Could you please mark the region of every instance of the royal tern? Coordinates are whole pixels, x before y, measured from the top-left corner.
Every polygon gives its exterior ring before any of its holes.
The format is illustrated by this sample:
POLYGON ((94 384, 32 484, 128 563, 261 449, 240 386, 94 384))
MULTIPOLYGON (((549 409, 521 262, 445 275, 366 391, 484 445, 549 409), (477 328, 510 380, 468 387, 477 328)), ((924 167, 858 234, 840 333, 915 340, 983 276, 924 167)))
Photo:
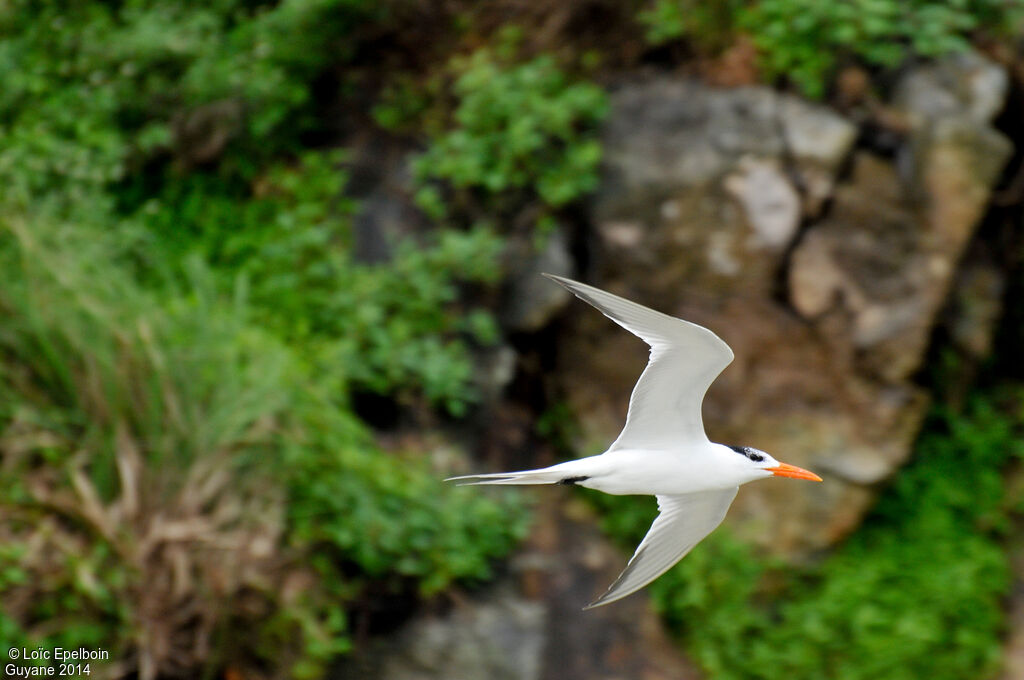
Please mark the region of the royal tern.
POLYGON ((464 484, 519 485, 546 484, 578 485, 612 494, 656 495, 659 514, 616 582, 586 609, 614 602, 641 589, 667 571, 722 522, 741 484, 773 476, 822 481, 815 473, 780 462, 765 452, 748 446, 728 446, 709 441, 703 427, 701 409, 705 391, 735 356, 729 346, 712 332, 696 324, 677 319, 593 287, 562 277, 544 274, 650 345, 650 359, 631 395, 625 426, 619 436, 604 453, 535 470, 461 476, 447 479, 464 484))

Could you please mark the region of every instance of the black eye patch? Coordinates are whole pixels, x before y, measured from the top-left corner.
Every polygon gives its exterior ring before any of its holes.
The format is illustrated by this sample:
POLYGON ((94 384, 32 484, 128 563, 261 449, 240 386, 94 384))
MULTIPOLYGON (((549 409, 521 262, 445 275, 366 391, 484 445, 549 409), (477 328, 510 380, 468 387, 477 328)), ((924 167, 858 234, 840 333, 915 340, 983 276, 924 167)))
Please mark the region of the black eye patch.
POLYGON ((728 446, 734 451, 746 457, 753 462, 762 462, 765 457, 749 447, 728 446))

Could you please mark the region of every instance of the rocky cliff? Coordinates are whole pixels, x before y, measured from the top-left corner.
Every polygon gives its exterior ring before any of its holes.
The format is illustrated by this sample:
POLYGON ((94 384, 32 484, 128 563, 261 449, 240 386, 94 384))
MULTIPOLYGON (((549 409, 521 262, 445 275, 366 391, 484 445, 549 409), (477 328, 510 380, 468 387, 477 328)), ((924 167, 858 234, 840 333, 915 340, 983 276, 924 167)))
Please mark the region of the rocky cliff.
MULTIPOLYGON (((1012 143, 991 125, 1006 95, 1007 79, 1002 69, 973 54, 910 71, 895 85, 889 115, 905 123, 897 144, 883 155, 868 145, 858 145, 859 127, 830 110, 758 87, 716 90, 697 83, 659 79, 621 85, 613 95, 614 111, 606 130, 607 178, 592 209, 592 261, 580 275, 626 296, 713 328, 735 349, 736 361, 710 389, 705 405, 706 425, 712 440, 756 446, 827 475, 821 486, 754 485, 742 492, 729 519, 740 533, 773 549, 799 556, 834 543, 854 528, 874 497, 873 486, 891 476, 907 458, 929 399, 913 380, 925 357, 933 329, 952 288, 967 244, 982 220, 993 187, 1012 152, 1012 143), (782 523, 766 533, 763 518, 782 523), (785 503, 786 514, 770 512, 785 503)), ((632 385, 645 362, 646 347, 586 310, 574 310, 556 373, 582 423, 581 449, 594 452, 618 433, 632 385)), ((978 347, 987 347, 996 314, 971 321, 978 347)), ((992 304, 998 304, 999 286, 992 286, 992 304)))
MULTIPOLYGON (((520 468, 554 463, 554 451, 536 435, 537 403, 567 403, 574 424, 571 446, 579 456, 601 452, 620 430, 632 387, 646 362, 647 346, 537 276, 541 270, 570 275, 712 329, 735 349, 736 359, 713 386, 704 404, 705 423, 712 440, 760 447, 785 460, 820 472, 827 480, 821 485, 752 484, 742 490, 726 522, 736 534, 791 561, 808 560, 854 531, 884 483, 906 462, 932 396, 916 380, 939 322, 963 354, 980 358, 988 352, 1002 303, 1005 272, 983 256, 966 258, 1014 145, 994 124, 1011 88, 1006 70, 975 53, 907 69, 884 98, 856 96, 842 112, 763 87, 719 89, 686 78, 644 74, 622 75, 612 87, 612 112, 604 128, 605 177, 580 225, 554 233, 540 252, 524 247, 515 252, 502 315, 509 343, 486 357, 485 405, 474 447, 494 468, 520 468)), ((626 556, 607 546, 579 501, 554 501, 545 493, 533 536, 496 589, 448 603, 418 617, 371 653, 339 669, 340 676, 406 680, 447 677, 531 680, 539 678, 700 677, 666 640, 644 597, 587 614, 586 626, 578 626, 578 606, 613 579, 626 556)))

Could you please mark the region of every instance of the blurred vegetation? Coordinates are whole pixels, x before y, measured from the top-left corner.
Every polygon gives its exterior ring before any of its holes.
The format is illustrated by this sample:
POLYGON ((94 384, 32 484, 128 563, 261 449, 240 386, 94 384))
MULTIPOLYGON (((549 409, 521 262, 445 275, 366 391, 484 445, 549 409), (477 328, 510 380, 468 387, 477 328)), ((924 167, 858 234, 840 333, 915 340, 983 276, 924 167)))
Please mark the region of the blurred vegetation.
MULTIPOLYGON (((357 400, 370 393, 433 419, 466 416, 474 406, 473 353, 501 338, 490 308, 508 238, 538 235, 569 216, 597 185, 601 150, 595 131, 608 110, 605 92, 589 80, 603 57, 590 47, 550 50, 526 29, 497 26, 483 4, 360 0, 45 2, 15 0, 0 6, 0 269, 0 637, 11 645, 110 648, 119 674, 141 677, 215 675, 233 669, 270 677, 315 677, 359 641, 351 621, 381 598, 423 599, 459 582, 482 581, 525 533, 526 512, 512 496, 443 488, 426 443, 385 452, 357 412, 357 400), (357 259, 350 171, 349 128, 405 138, 421 146, 407 189, 424 212, 426 227, 389 242, 390 257, 375 263, 357 259), (441 27, 445 40, 414 38, 421 25, 441 27), (402 40, 406 57, 379 58, 402 40)), ((1016 452, 1019 422, 979 401, 966 415, 938 414, 910 472, 891 489, 868 527, 838 553, 791 579, 725 537, 714 538, 652 589, 699 662, 720 677, 761 677, 766 666, 806 677, 915 676, 959 677, 992 664, 1008 573, 997 543, 1007 516, 999 471, 1016 452), (764 606, 769 585, 786 594, 782 608, 764 606), (952 471, 973 483, 954 485, 936 471, 952 471), (927 579, 907 576, 927 558, 927 579)), ((654 0, 624 33, 647 31, 647 46, 686 42, 709 54, 726 49, 741 32, 753 36, 767 77, 785 76, 810 95, 820 94, 843 58, 890 66, 904 58, 959 49, 973 30, 997 30, 1016 20, 1017 3, 871 0, 834 4, 786 0, 700 2, 654 0)), ((651 514, 605 496, 611 530, 628 541, 645 531, 651 514)))
MULTIPOLYGON (((453 86, 459 102, 454 114, 456 127, 439 135, 415 164, 416 177, 425 184, 429 180, 446 180, 454 189, 477 190, 492 209, 500 197, 504 205, 525 203, 520 191, 539 198, 548 207, 559 208, 597 188, 601 144, 589 133, 607 112, 605 92, 591 83, 572 83, 549 56, 541 56, 521 65, 505 66, 485 48, 454 64, 459 75, 453 86)), ((419 204, 436 216, 446 215, 446 204, 431 184, 420 189, 419 204)))
POLYGON ((290 342, 304 347, 308 359, 343 379, 348 387, 384 394, 418 393, 460 415, 474 398, 468 345, 493 343, 498 330, 484 308, 456 309, 459 282, 494 283, 500 274, 498 262, 502 244, 498 235, 483 225, 469 230, 439 229, 423 239, 396 244, 396 253, 387 266, 367 265, 353 260, 351 225, 354 204, 343 196, 346 178, 339 166, 342 156, 334 152, 307 151, 298 160, 273 165, 250 187, 234 188, 217 178, 198 172, 166 186, 133 212, 133 223, 144 228, 134 254, 146 264, 145 271, 174 276, 181 274, 166 268, 185 266, 197 259, 210 264, 224 291, 241 286, 252 304, 257 321, 290 342))
POLYGON ((382 596, 427 597, 457 580, 481 580, 526 530, 522 507, 460 490, 441 493, 440 474, 419 451, 385 455, 350 404, 353 391, 372 391, 461 413, 474 401, 469 347, 497 338, 491 315, 460 298, 461 282, 495 282, 502 240, 488 227, 437 228, 413 242, 397 243, 390 261, 370 265, 353 259, 352 200, 345 198, 344 154, 311 145, 325 127, 314 91, 358 46, 358 32, 389 13, 379 3, 331 2, 225 3, 12 3, 0 10, 0 60, 12 77, 0 98, 0 173, 7 188, 0 202, 0 257, 6 277, 0 296, 0 451, 3 455, 0 631, 9 644, 105 647, 140 677, 192 675, 204 668, 259 668, 278 676, 317 677, 330 659, 352 647, 349 615, 382 596))
POLYGON ((816 0, 760 0, 756 2, 741 0, 657 0, 637 16, 646 29, 646 39, 656 46, 685 38, 704 51, 720 51, 733 43, 740 32, 749 35, 758 50, 761 66, 767 78, 785 76, 807 96, 821 98, 838 66, 855 62, 871 67, 895 67, 912 57, 932 57, 967 49, 972 32, 1009 33, 1024 20, 1024 4, 1014 0, 854 0, 842 2, 820 2, 816 0))
POLYGON ((442 493, 437 473, 419 458, 384 456, 345 403, 338 373, 322 374, 297 346, 256 321, 260 309, 240 290, 230 299, 217 294, 214 274, 196 259, 182 288, 151 291, 138 286, 118 261, 112 234, 8 215, 0 230, 0 257, 6 274, 0 304, 5 323, 0 338, 0 417, 4 472, 3 627, 6 639, 27 644, 98 645, 138 659, 139 671, 173 672, 177 664, 274 662, 296 676, 315 676, 321 664, 350 647, 345 611, 371 591, 430 595, 457 579, 483 579, 490 574, 489 560, 508 551, 525 529, 519 509, 468 493, 442 493), (243 623, 254 635, 215 651, 233 654, 231 659, 202 658, 200 651, 243 623))

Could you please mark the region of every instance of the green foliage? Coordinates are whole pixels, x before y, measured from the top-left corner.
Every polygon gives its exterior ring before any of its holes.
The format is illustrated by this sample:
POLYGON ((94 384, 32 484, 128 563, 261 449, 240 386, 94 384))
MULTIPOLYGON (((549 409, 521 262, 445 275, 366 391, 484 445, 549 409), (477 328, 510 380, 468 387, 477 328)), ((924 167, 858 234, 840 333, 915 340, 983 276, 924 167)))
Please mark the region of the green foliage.
POLYGON ((293 538, 315 547, 314 558, 320 565, 356 565, 358 576, 348 578, 348 589, 353 582, 382 584, 396 590, 411 582, 423 596, 433 594, 457 580, 490 578, 490 560, 509 551, 526 533, 525 513, 509 495, 486 497, 477 492, 460 489, 442 493, 438 475, 413 458, 397 459, 374 454, 365 440, 359 448, 338 435, 354 428, 350 416, 332 410, 320 410, 315 423, 287 445, 286 460, 295 495, 289 507, 293 538))
POLYGON ((392 261, 373 265, 355 262, 342 154, 302 151, 302 135, 319 127, 313 89, 358 47, 358 34, 389 6, 357 0, 151 2, 6 5, 0 11, 0 61, 13 76, 0 94, 0 261, 6 276, 0 295, 0 447, 6 468, 0 487, 0 586, 0 637, 14 644, 103 647, 124 659, 148 658, 159 670, 257 666, 295 677, 318 677, 329 660, 351 648, 346 614, 380 589, 428 596, 455 581, 487 578, 491 560, 507 552, 524 530, 522 509, 468 492, 449 493, 417 453, 385 454, 346 402, 353 388, 427 399, 460 413, 473 398, 469 345, 494 341, 497 331, 488 313, 460 302, 460 285, 493 281, 501 241, 487 229, 441 230, 395 245, 392 261), (218 138, 223 145, 197 170, 192 147, 218 138), (196 122, 212 126, 212 138, 189 141, 196 122), (188 620, 172 617, 185 601, 195 604, 188 620), (160 538, 164 521, 173 523, 179 539, 160 538))
POLYGON ((523 512, 473 493, 444 493, 438 474, 418 459, 388 456, 377 450, 365 426, 333 398, 336 383, 268 330, 253 324, 254 309, 243 294, 226 305, 208 269, 195 264, 188 291, 168 297, 141 290, 120 264, 116 242, 99 232, 7 217, 0 231, 0 258, 6 277, 0 296, 0 448, 7 468, 0 482, 0 513, 4 550, 0 552, 0 592, 5 602, 5 639, 71 647, 81 644, 129 652, 136 644, 180 652, 176 635, 221 634, 243 621, 254 632, 231 652, 231 660, 253 656, 274 664, 294 663, 295 676, 314 676, 332 656, 349 649, 344 610, 371 589, 409 587, 428 595, 459 579, 487 578, 491 559, 508 551, 524 531, 523 512), (151 611, 170 611, 193 596, 204 625, 146 630, 151 611), (140 552, 146 544, 172 553, 181 549, 176 540, 193 547, 179 554, 191 578, 161 601, 160 582, 183 563, 140 552), (252 588, 263 606, 247 610, 231 603, 252 588), (273 551, 260 557, 246 552, 261 541, 273 551), (177 527, 169 539, 159 531, 165 521, 177 527))
MULTIPOLYGON (((190 462, 204 453, 234 448, 263 410, 273 410, 282 398, 278 384, 289 369, 287 355, 254 328, 244 325, 240 299, 233 308, 213 305, 203 271, 194 272, 192 293, 169 301, 161 310, 154 299, 132 282, 111 258, 118 249, 110 235, 92 234, 86 230, 9 216, 0 225, 0 263, 6 274, 0 305, 5 322, 0 344, 5 369, 0 375, 0 418, 7 422, 26 420, 73 440, 84 449, 109 452, 117 429, 125 428, 146 443, 154 460, 190 462)), ((70 453, 63 438, 60 447, 46 453, 46 463, 67 462, 56 453, 70 453)), ((100 484, 109 497, 113 484, 100 484)))
MULTIPOLYGON (((454 64, 459 75, 453 88, 459 103, 454 113, 455 127, 437 137, 415 164, 416 177, 425 184, 430 180, 445 180, 458 189, 479 190, 488 202, 519 195, 536 196, 550 208, 562 207, 597 187, 601 145, 594 135, 594 128, 607 112, 606 94, 593 84, 571 81, 547 55, 519 65, 507 65, 485 48, 454 64)), ((427 184, 420 192, 420 202, 429 213, 443 213, 436 187, 427 184)))
POLYGON ((744 0, 712 0, 708 3, 697 0, 658 0, 637 15, 637 19, 645 28, 645 39, 652 45, 660 45, 684 38, 692 41, 704 50, 715 52, 725 48, 734 37, 736 17, 748 3, 744 0))
MULTIPOLYGON (((1007 413, 978 398, 964 414, 938 413, 919 444, 915 461, 901 473, 858 533, 819 566, 798 571, 763 561, 719 530, 677 566, 650 587, 656 605, 682 636, 693 657, 715 678, 831 678, 839 680, 983 677, 998 664, 1002 621, 1001 601, 1010 587, 1010 569, 998 538, 1007 521, 1007 497, 1002 474, 1008 462, 1024 455, 1021 437, 1024 414, 1017 405, 1007 413)), ((599 501, 614 507, 606 526, 631 546, 641 538, 654 514, 653 505, 635 505, 630 498, 599 501)))
MULTIPOLYGON (((108 647, 122 660, 153 658, 158 671, 217 674, 226 667, 301 678, 318 677, 333 657, 352 649, 348 617, 380 593, 428 596, 458 580, 488 579, 492 560, 507 553, 525 531, 523 508, 471 490, 443 488, 427 459, 428 449, 382 452, 348 401, 353 391, 382 393, 402 403, 424 399, 459 415, 473 400, 471 349, 498 337, 494 320, 473 298, 498 276, 502 239, 479 218, 527 217, 536 234, 553 228, 555 214, 596 187, 600 148, 594 130, 608 108, 601 89, 571 77, 549 56, 517 61, 514 29, 445 70, 391 79, 371 114, 384 128, 433 139, 415 170, 421 204, 444 226, 391 244, 391 259, 370 265, 356 260, 343 154, 318 150, 338 133, 332 116, 340 103, 360 117, 361 97, 351 96, 350 59, 373 71, 359 55, 367 37, 386 42, 405 3, 364 0, 249 0, 40 3, 18 0, 0 5, 0 184, 0 457, 0 638, 15 646, 108 647)), ((1007 518, 999 470, 1013 450, 1016 425, 978 404, 967 419, 948 415, 922 444, 918 462, 890 490, 866 528, 820 567, 790 576, 719 532, 651 590, 703 666, 723 677, 764 677, 771 670, 799 677, 957 677, 991 667, 1008 571, 994 538, 1007 518)), ((784 74, 813 94, 842 57, 889 65, 909 54, 936 54, 961 47, 968 31, 1009 23, 1016 2, 859 0, 839 6, 795 0, 701 3, 657 1, 643 19, 654 43, 685 36, 703 49, 722 49, 736 30, 752 31, 770 74, 784 74)), ((652 518, 654 505, 602 496, 613 512, 608 528, 637 542, 652 518)), ((537 427, 568 440, 569 418, 555 408, 537 427)))
POLYGON ((294 146, 299 135, 311 126, 312 81, 355 47, 351 36, 358 23, 381 17, 380 4, 363 0, 286 0, 277 4, 226 0, 209 3, 184 3, 156 0, 115 3, 40 3, 25 1, 5 3, 0 10, 0 68, 9 75, 0 96, 0 180, 5 188, 5 201, 18 201, 24 207, 55 188, 62 192, 45 197, 65 210, 80 205, 87 193, 123 179, 136 162, 174 147, 174 116, 215 102, 237 102, 242 121, 218 121, 240 152, 236 161, 243 166, 294 146))
POLYGON ((356 386, 382 393, 419 388, 431 402, 443 404, 451 414, 461 415, 476 398, 472 378, 473 368, 464 337, 483 344, 493 343, 498 333, 494 318, 483 309, 455 311, 452 306, 457 300, 456 280, 494 281, 499 271, 497 264, 502 242, 487 228, 479 227, 469 232, 443 231, 431 247, 404 243, 399 246, 395 259, 388 267, 354 266, 349 268, 338 301, 339 318, 349 325, 339 328, 340 340, 337 346, 350 369, 349 377, 356 386))
POLYGON ((469 344, 493 342, 498 330, 485 310, 458 308, 459 282, 493 282, 501 270, 497 264, 503 242, 483 225, 464 232, 442 229, 417 241, 396 242, 393 260, 382 264, 363 264, 352 259, 351 203, 341 195, 346 178, 339 166, 343 156, 335 153, 307 152, 298 164, 278 164, 254 182, 255 190, 217 175, 195 173, 175 182, 167 182, 161 195, 143 202, 133 218, 143 230, 137 255, 150 272, 175 262, 185 263, 198 259, 215 268, 224 291, 245 290, 258 320, 288 340, 302 344, 325 371, 343 371, 343 383, 355 389, 408 397, 421 393, 453 414, 462 413, 475 398, 469 344))
POLYGON ((433 102, 441 97, 442 84, 439 78, 435 77, 428 78, 425 83, 407 74, 399 74, 381 88, 378 101, 371 109, 371 114, 374 120, 380 127, 395 132, 419 132, 425 125, 423 119, 431 109, 433 102))
POLYGON ((862 0, 846 3, 820 3, 809 0, 762 0, 740 23, 750 31, 764 58, 763 63, 769 75, 786 75, 808 95, 819 98, 840 56, 848 55, 856 56, 867 64, 890 67, 896 66, 909 55, 936 56, 965 49, 968 45, 966 34, 978 26, 976 9, 966 0, 955 2, 924 0, 905 2, 898 0, 862 0))
POLYGON ((647 28, 647 38, 653 45, 684 38, 703 46, 721 47, 728 43, 728 36, 740 31, 749 33, 760 52, 763 68, 769 77, 786 76, 808 96, 821 97, 841 58, 854 58, 870 66, 895 67, 910 56, 932 57, 966 49, 970 33, 976 30, 1009 31, 1018 26, 1024 16, 1024 5, 1018 1, 984 0, 853 0, 842 2, 819 2, 815 0, 761 0, 751 3, 728 0, 696 4, 687 0, 657 0, 637 17, 647 28))
MULTIPOLYGON (((0 295, 0 315, 5 321, 0 341, 0 447, 8 470, 0 482, 0 507, 5 545, 3 572, 18 568, 32 574, 31 580, 7 580, 2 586, 6 612, 17 639, 64 646, 93 645, 127 653, 147 621, 141 607, 160 600, 160 562, 150 563, 141 545, 166 546, 156 533, 160 516, 178 523, 181 541, 197 540, 195 525, 227 542, 244 537, 206 517, 201 523, 181 500, 195 490, 195 472, 222 460, 239 484, 229 495, 211 475, 206 492, 207 511, 223 512, 222 520, 242 527, 273 510, 249 505, 245 497, 258 483, 247 463, 274 452, 267 425, 283 407, 288 394, 280 389, 292 362, 281 346, 256 329, 245 326, 237 309, 210 306, 204 292, 164 304, 139 289, 111 259, 116 247, 108 235, 36 221, 30 225, 19 216, 6 216, 0 227, 0 256, 7 283, 0 295), (140 593, 149 579, 153 589, 142 599, 140 593)), ((205 574, 210 565, 199 548, 179 566, 205 574)), ((208 593, 214 607, 223 606, 235 593, 230 587, 208 593)), ((213 611, 210 623, 223 626, 225 613, 213 611)), ((230 565, 232 551, 217 552, 230 565)), ((195 615, 205 618, 204 606, 195 615)))

